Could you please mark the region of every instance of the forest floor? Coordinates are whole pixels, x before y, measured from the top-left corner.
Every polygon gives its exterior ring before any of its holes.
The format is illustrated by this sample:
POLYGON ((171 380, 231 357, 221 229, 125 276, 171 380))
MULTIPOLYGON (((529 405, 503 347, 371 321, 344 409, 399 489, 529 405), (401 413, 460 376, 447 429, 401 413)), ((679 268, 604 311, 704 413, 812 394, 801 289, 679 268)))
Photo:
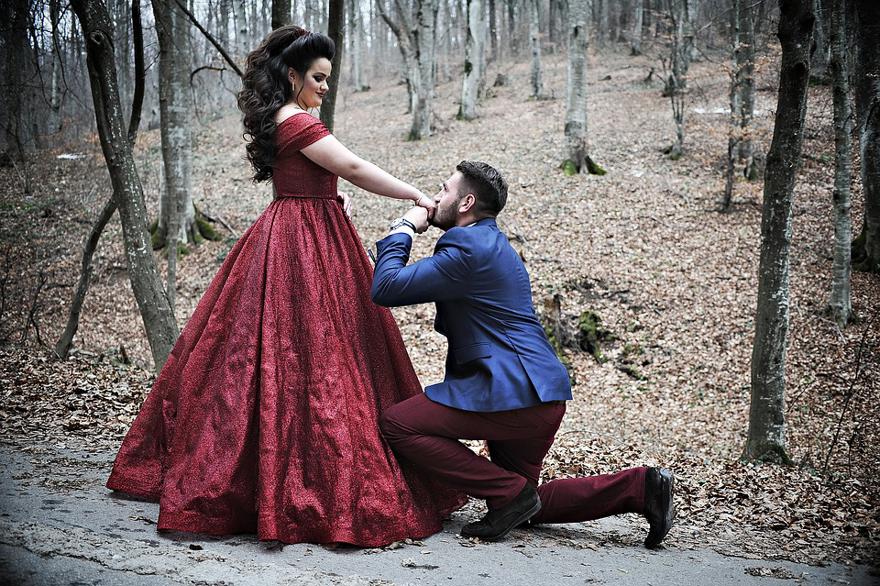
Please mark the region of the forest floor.
MULTIPOLYGON (((791 255, 790 343, 787 358, 787 415, 790 467, 752 464, 739 460, 747 429, 761 218, 762 182, 737 181, 732 211, 719 213, 727 139, 727 78, 721 63, 705 60, 694 64, 686 120, 685 157, 673 162, 660 152, 674 137, 670 106, 657 81, 644 81, 653 63, 647 58, 608 54, 590 59, 589 130, 593 157, 608 170, 608 175, 565 177, 559 169, 563 142, 565 61, 547 57, 545 77, 554 99, 528 100, 528 64, 492 66, 490 83, 502 69, 511 83, 489 89, 475 122, 456 121, 458 81, 440 83, 435 107, 439 131, 418 144, 403 141, 409 126, 404 85, 376 80, 369 92, 341 96, 335 133, 351 149, 432 195, 461 159, 482 159, 500 168, 510 184, 510 200, 499 222, 526 259, 538 312, 558 293, 565 318, 573 323, 588 309, 599 315, 605 335, 600 358, 575 350, 565 351, 575 381, 573 401, 545 465, 544 478, 603 473, 638 465, 665 465, 676 472, 678 520, 666 543, 668 550, 713 549, 722 554, 817 564, 836 562, 877 564, 880 512, 880 280, 877 275, 852 274, 853 306, 860 319, 841 331, 824 314, 831 276, 833 147, 831 95, 827 87, 811 87, 803 161, 796 186, 791 255)), ((63 328, 79 269, 81 241, 110 192, 106 168, 95 136, 40 152, 25 168, 0 169, 1 263, 0 427, 8 444, 35 446, 83 441, 106 454, 113 454, 152 382, 150 354, 129 285, 119 223, 114 218, 100 243, 73 355, 67 362, 56 362, 50 350, 63 328), (24 194, 24 177, 31 178, 32 194, 24 194)), ((271 200, 270 189, 250 183, 237 114, 197 125, 193 182, 196 204, 241 234, 271 200)), ((442 378, 444 339, 431 330, 433 307, 421 306, 394 310, 416 369, 424 385, 442 378)), ((219 226, 225 240, 194 247, 179 263, 177 313, 182 326, 237 237, 219 226)), ((379 239, 404 204, 344 187, 356 196, 354 219, 366 246, 379 239)), ((135 153, 149 209, 156 213, 161 161, 158 131, 143 131, 135 153)), ((759 73, 754 135, 759 150, 767 151, 772 133, 777 71, 765 66, 759 73)), ((644 536, 640 518, 623 517, 620 543, 635 544, 644 536)), ((415 241, 413 259, 428 255, 439 234, 435 229, 415 241)), ((861 226, 862 193, 855 182, 852 225, 861 226)))

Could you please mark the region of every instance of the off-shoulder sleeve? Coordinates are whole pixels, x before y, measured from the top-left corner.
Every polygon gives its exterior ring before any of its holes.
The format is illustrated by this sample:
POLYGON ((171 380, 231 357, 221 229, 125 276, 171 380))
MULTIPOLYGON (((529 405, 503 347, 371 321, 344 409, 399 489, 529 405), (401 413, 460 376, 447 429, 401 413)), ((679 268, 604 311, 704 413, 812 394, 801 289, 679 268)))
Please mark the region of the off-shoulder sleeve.
POLYGON ((329 131, 320 120, 308 114, 296 114, 281 122, 276 130, 277 134, 278 152, 280 153, 288 149, 292 149, 298 151, 329 135, 329 131))

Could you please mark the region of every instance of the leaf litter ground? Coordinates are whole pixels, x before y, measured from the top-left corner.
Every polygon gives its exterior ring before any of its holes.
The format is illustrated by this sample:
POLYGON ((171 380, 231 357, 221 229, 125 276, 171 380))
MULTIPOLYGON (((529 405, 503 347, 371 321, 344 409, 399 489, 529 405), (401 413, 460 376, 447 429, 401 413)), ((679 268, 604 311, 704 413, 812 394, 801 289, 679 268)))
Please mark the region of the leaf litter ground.
MULTIPOLYGON (((878 547, 880 336, 880 284, 876 275, 852 274, 853 304, 860 320, 841 331, 824 316, 831 275, 833 148, 832 109, 828 88, 811 88, 802 168, 796 185, 791 258, 791 319, 787 371, 787 416, 790 454, 796 465, 788 467, 743 463, 739 458, 747 429, 761 215, 762 184, 737 181, 732 212, 718 213, 726 144, 726 75, 713 63, 695 63, 686 121, 686 157, 672 162, 659 152, 674 136, 669 105, 657 84, 642 81, 652 64, 647 59, 608 55, 592 59, 589 93, 589 130, 593 157, 608 170, 608 175, 565 177, 559 169, 563 141, 565 61, 550 57, 546 75, 555 100, 527 100, 528 66, 502 64, 511 84, 489 89, 476 122, 455 121, 458 82, 440 83, 435 107, 439 132, 421 143, 403 141, 410 119, 403 109, 406 87, 386 80, 367 93, 342 95, 335 134, 352 150, 432 194, 462 158, 484 160, 500 168, 510 184, 510 200, 500 223, 527 262, 538 312, 558 293, 564 319, 573 323, 584 310, 596 312, 607 335, 599 359, 578 350, 565 350, 576 385, 566 418, 545 466, 544 479, 612 472, 630 466, 665 465, 676 472, 678 518, 667 547, 712 548, 727 554, 820 563, 833 560, 876 562, 878 547)), ((76 143, 43 151, 24 167, 0 169, 2 234, 2 357, 0 419, 4 440, 25 447, 41 443, 87 442, 94 450, 115 451, 151 384, 150 356, 128 281, 118 220, 112 220, 97 250, 93 277, 72 359, 58 363, 49 349, 62 331, 79 268, 81 242, 111 188, 95 136, 76 143), (24 194, 24 176, 32 178, 33 194, 24 194)), ((271 200, 270 189, 250 183, 237 117, 233 114, 196 128, 193 190, 197 205, 241 234, 271 200)), ((445 340, 431 330, 432 306, 394 310, 411 356, 424 385, 442 377, 445 340)), ((182 326, 236 238, 225 230, 226 240, 195 247, 179 263, 177 312, 182 326)), ((367 194, 342 182, 356 198, 354 220, 367 246, 382 236, 388 221, 405 211, 402 203, 367 194)), ((161 160, 158 131, 142 132, 136 154, 150 212, 156 214, 161 160)), ((765 70, 759 79, 754 137, 765 152, 772 134, 776 71, 765 70)), ((432 231, 416 240, 412 258, 428 255, 439 233, 432 231)), ((620 539, 635 545, 642 538, 643 521, 630 515, 633 531, 620 539)), ((853 226, 862 226, 859 181, 854 182, 853 226)))

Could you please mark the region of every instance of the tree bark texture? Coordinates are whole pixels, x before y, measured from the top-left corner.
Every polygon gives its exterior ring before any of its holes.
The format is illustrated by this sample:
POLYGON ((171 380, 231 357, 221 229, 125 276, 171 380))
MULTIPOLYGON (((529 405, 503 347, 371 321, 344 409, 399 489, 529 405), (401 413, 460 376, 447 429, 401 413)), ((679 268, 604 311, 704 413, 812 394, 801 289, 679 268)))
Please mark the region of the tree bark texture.
POLYGON ((291 23, 291 0, 272 0, 271 15, 271 27, 273 30, 291 23))
POLYGON ((352 50, 350 55, 352 80, 355 92, 365 91, 369 89, 364 72, 365 49, 364 36, 365 35, 363 17, 359 0, 349 0, 348 9, 349 37, 352 50))
POLYGON ((740 132, 738 146, 738 160, 745 163, 744 174, 747 179, 754 180, 758 178, 758 172, 754 157, 753 141, 751 135, 751 123, 754 116, 755 92, 754 74, 755 68, 755 25, 756 13, 754 2, 745 0, 738 0, 739 48, 735 65, 736 69, 740 132))
POLYGON ((190 120, 193 110, 193 101, 189 81, 190 57, 191 49, 188 20, 175 0, 152 0, 153 9, 159 46, 159 84, 160 126, 163 160, 164 188, 160 193, 160 211, 156 236, 153 240, 153 248, 165 246, 168 256, 166 287, 168 298, 173 310, 176 287, 176 265, 179 243, 196 242, 195 210, 192 198, 191 176, 192 164, 192 133, 190 120))
POLYGON ((147 216, 141 187, 124 124, 118 92, 112 42, 112 25, 105 7, 99 0, 72 0, 71 5, 80 22, 85 40, 90 83, 99 135, 123 229, 123 235, 130 280, 147 335, 156 368, 163 365, 178 335, 179 331, 164 291, 152 251, 147 230, 147 216))
POLYGON ((4 49, 5 71, 3 109, 0 119, 4 126, 5 134, 5 146, 9 155, 18 160, 24 160, 26 152, 33 148, 32 134, 27 113, 28 96, 22 88, 28 76, 30 56, 27 32, 30 13, 28 0, 11 0, 0 3, 0 16, 4 23, 1 29, 3 33, 2 38, 4 49))
POLYGON ((856 58, 855 93, 861 166, 861 176, 864 199, 864 218, 862 232, 856 241, 853 253, 853 268, 861 271, 880 272, 880 49, 880 3, 865 0, 854 3, 856 40, 857 44, 856 58))
POLYGON ((785 406, 785 372, 789 319, 789 250, 792 227, 792 196, 802 146, 810 68, 810 49, 814 20, 812 0, 781 0, 778 35, 782 49, 778 99, 772 142, 768 153, 763 205, 757 307, 755 325, 756 329, 751 362, 751 394, 748 437, 743 456, 748 459, 786 463, 790 461, 786 451, 785 406))
POLYGON ((477 116, 476 104, 482 79, 484 75, 486 33, 485 6, 483 0, 467 0, 467 29, 464 68, 461 99, 458 117, 464 120, 474 120, 477 116))
MULTIPOLYGON (((70 304, 66 326, 55 347, 56 356, 63 360, 67 359, 78 328, 82 308, 88 289, 92 273, 92 259, 104 229, 117 209, 115 198, 111 195, 100 212, 83 245, 80 274, 77 286, 70 304)), ((140 121, 145 87, 145 67, 144 63, 142 26, 139 0, 132 0, 131 12, 135 67, 135 84, 131 115, 129 119, 128 138, 130 145, 135 145, 140 121)))
POLYGON ((739 84, 741 80, 739 65, 741 61, 740 9, 742 0, 733 0, 733 6, 731 12, 731 26, 733 53, 733 59, 730 77, 729 102, 730 112, 729 116, 728 143, 725 188, 721 209, 723 211, 730 209, 735 178, 735 168, 738 145, 740 138, 739 134, 740 126, 739 122, 741 113, 739 84))
POLYGON ((834 0, 830 9, 829 41, 831 46, 830 69, 833 87, 834 128, 835 138, 835 175, 833 192, 834 214, 834 236, 831 292, 829 306, 832 318, 843 329, 851 318, 851 249, 852 229, 850 212, 852 163, 851 154, 852 110, 849 100, 849 68, 847 59, 846 26, 846 9, 843 0, 834 0))
POLYGON ((377 4, 382 18, 388 25, 398 40, 398 46, 403 58, 410 98, 410 109, 412 116, 412 123, 407 140, 420 140, 429 136, 432 130, 431 119, 435 77, 435 63, 436 25, 439 8, 439 0, 415 0, 412 12, 408 11, 399 0, 395 0, 395 18, 391 17, 384 6, 384 2, 380 0, 377 4))
POLYGON ((566 152, 562 167, 567 174, 580 173, 586 169, 588 155, 587 132, 587 87, 586 64, 588 45, 588 23, 591 18, 589 0, 569 0, 568 15, 568 64, 566 114, 564 131, 566 143, 566 152))
POLYGON ((335 42, 335 52, 332 61, 332 75, 330 76, 327 93, 322 102, 320 110, 320 117, 325 126, 332 132, 334 127, 335 117, 335 109, 340 79, 342 72, 342 61, 344 45, 344 25, 345 19, 344 0, 329 0, 328 29, 328 36, 335 42))
POLYGON ((643 22, 644 24, 644 0, 634 0, 633 5, 633 19, 630 40, 630 52, 632 56, 640 55, 641 53, 643 22))
POLYGON ((541 58, 540 13, 539 7, 540 0, 525 0, 528 4, 529 16, 529 40, 531 55, 531 71, 530 75, 531 93, 531 97, 538 99, 544 98, 543 77, 541 58))

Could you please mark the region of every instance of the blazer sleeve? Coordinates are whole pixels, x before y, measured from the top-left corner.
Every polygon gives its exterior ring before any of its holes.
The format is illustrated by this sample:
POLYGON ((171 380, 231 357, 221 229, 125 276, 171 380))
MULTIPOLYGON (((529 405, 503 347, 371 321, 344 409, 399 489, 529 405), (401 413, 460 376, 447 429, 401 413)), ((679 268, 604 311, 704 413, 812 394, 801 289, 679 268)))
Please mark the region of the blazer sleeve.
POLYGON ((450 300, 463 297, 468 294, 471 256, 469 249, 453 228, 438 241, 433 255, 406 267, 413 239, 407 234, 392 234, 377 243, 378 256, 371 293, 373 301, 379 305, 391 307, 450 300))

